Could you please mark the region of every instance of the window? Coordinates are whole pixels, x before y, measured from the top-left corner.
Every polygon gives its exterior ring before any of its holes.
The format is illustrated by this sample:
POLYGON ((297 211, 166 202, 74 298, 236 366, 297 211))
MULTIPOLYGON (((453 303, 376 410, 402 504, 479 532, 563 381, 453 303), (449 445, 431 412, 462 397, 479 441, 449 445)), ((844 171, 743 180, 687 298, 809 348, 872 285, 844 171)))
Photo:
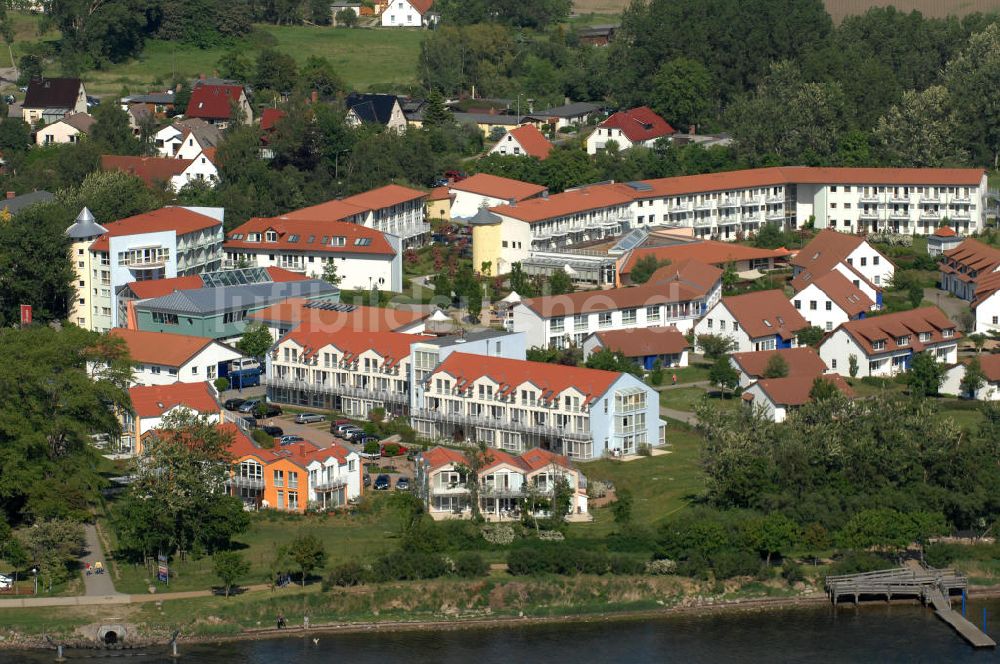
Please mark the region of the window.
POLYGON ((830 204, 831 209, 836 209, 837 207, 837 203, 834 202, 830 204))
POLYGON ((574 315, 573 321, 574 329, 579 330, 584 330, 588 328, 587 315, 574 315))
POLYGON ((832 322, 830 321, 826 321, 825 326, 825 330, 829 332, 830 331, 832 331, 832 322))
POLYGON ((861 266, 866 266, 867 264, 867 257, 861 257, 861 266))
POLYGON ((817 310, 817 301, 813 300, 811 301, 810 302, 810 310, 814 311, 817 310))
POLYGON ((872 260, 874 266, 875 265, 879 265, 880 263, 880 257, 878 256, 874 256, 872 260))
POLYGON ((163 312, 151 312, 153 322, 161 324, 174 325, 178 325, 178 316, 175 314, 164 313, 163 312))
POLYGON ((610 327, 612 324, 612 316, 611 312, 604 312, 599 314, 599 327, 610 327))
POLYGON ((284 470, 273 470, 273 485, 276 487, 284 487, 284 470))
POLYGON ((636 323, 637 315, 637 310, 634 308, 623 310, 622 314, 623 324, 629 325, 636 323))
POLYGON ((833 193, 836 193, 837 191, 837 187, 838 186, 834 185, 830 187, 830 191, 833 193))
POLYGON ((660 320, 660 306, 651 306, 646 309, 647 322, 655 322, 660 320))
POLYGON ((876 340, 872 342, 872 346, 873 350, 883 350, 885 347, 885 340, 876 340))
POLYGON ((801 308, 801 301, 797 299, 793 301, 794 306, 796 310, 800 310, 801 308))
POLYGON ((711 319, 706 319, 707 321, 707 327, 709 330, 713 329, 713 320, 711 319))
POLYGON ((835 357, 831 362, 831 368, 833 369, 837 369, 837 360, 835 357))
POLYGON ((720 331, 725 331, 726 329, 726 320, 722 319, 720 319, 720 331))
POLYGON ((559 332, 563 332, 565 327, 565 318, 557 318, 550 320, 550 332, 555 333, 559 332))
POLYGON ((832 311, 832 301, 826 301, 825 305, 825 309, 828 311, 832 311))
POLYGON ((896 346, 909 346, 909 335, 905 335, 896 338, 896 346))
POLYGON ((942 336, 945 338, 952 338, 954 335, 954 330, 953 328, 949 328, 942 331, 942 336))
POLYGON ((880 283, 880 277, 879 275, 875 275, 873 278, 873 282, 875 285, 879 285, 880 283))

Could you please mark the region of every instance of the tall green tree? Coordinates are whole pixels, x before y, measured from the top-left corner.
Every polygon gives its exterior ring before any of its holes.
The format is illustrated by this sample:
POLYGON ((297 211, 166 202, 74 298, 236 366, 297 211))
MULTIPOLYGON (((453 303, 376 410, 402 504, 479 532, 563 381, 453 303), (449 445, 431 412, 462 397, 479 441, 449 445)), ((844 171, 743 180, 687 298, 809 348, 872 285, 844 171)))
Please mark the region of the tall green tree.
POLYGON ((256 68, 253 79, 254 87, 259 90, 269 90, 280 93, 294 89, 298 82, 298 67, 293 57, 287 54, 272 48, 264 48, 259 53, 256 62, 256 68))
POLYGON ((0 510, 12 524, 24 519, 59 518, 84 518, 98 498, 98 491, 103 482, 97 471, 97 455, 91 444, 91 434, 104 434, 113 439, 121 432, 114 410, 129 405, 127 389, 131 376, 131 365, 124 345, 118 340, 68 325, 58 330, 43 324, 22 329, 0 328, 0 345, 6 353, 6 360, 0 367, 0 386, 7 399, 7 406, 0 411, 0 510))
POLYGON ((920 352, 913 356, 907 376, 907 381, 913 394, 921 396, 936 396, 944 378, 944 366, 936 360, 932 354, 927 352, 920 352))
POLYGON ((262 323, 256 325, 252 325, 247 328, 238 342, 237 341, 236 347, 240 352, 249 357, 253 357, 262 358, 274 343, 274 340, 267 326, 262 323))
POLYGON ((698 346, 706 358, 714 360, 721 358, 733 350, 735 346, 734 342, 730 337, 726 336, 710 334, 704 334, 697 337, 696 341, 698 346))
POLYGON ((986 383, 986 377, 978 357, 973 357, 965 366, 965 371, 960 382, 960 389, 962 394, 971 398, 976 398, 977 393, 986 383))
POLYGON ((721 356, 712 365, 709 372, 709 381, 714 385, 718 387, 724 396, 730 391, 735 390, 739 383, 739 375, 726 356, 721 356))
POLYGON ((72 578, 76 573, 77 560, 84 550, 85 542, 84 530, 80 523, 66 519, 53 519, 39 521, 22 531, 20 538, 26 552, 30 554, 31 560, 39 569, 38 575, 42 584, 47 584, 50 590, 52 585, 72 578))
POLYGON ((574 291, 572 281, 567 273, 561 269, 557 269, 548 279, 549 292, 553 295, 558 295, 570 293, 574 291))
POLYGON ((899 104, 890 108, 886 116, 880 118, 874 134, 883 152, 886 165, 905 167, 928 167, 932 168, 961 165, 967 162, 968 157, 955 131, 958 121, 951 108, 948 90, 943 86, 933 86, 920 92, 907 91, 899 104))
POLYGON ((287 554, 291 560, 295 562, 301 573, 301 583, 304 588, 308 576, 312 571, 320 569, 326 564, 327 554, 324 544, 315 534, 298 534, 288 545, 287 554))
POLYGON ((694 125, 699 126, 713 117, 717 103, 715 99, 716 87, 713 82, 711 73, 699 62, 685 57, 679 57, 664 63, 657 71, 652 81, 651 107, 678 131, 687 131, 689 126, 694 125))
POLYGON ((219 551, 213 557, 213 570, 215 575, 223 584, 225 596, 229 598, 232 587, 249 573, 250 565, 241 553, 234 551, 219 551))
POLYGON ((644 284, 649 281, 654 272, 662 265, 653 254, 648 254, 639 258, 632 267, 630 274, 630 281, 634 284, 644 284))
POLYGON ((140 153, 142 146, 134 135, 129 124, 127 113, 116 103, 99 104, 93 112, 95 122, 89 133, 89 139, 97 143, 101 150, 108 154, 123 155, 136 155, 140 153))
POLYGON ((71 187, 57 192, 57 200, 72 213, 71 218, 86 206, 90 209, 98 223, 105 223, 144 213, 160 207, 163 201, 139 178, 131 174, 120 171, 98 171, 86 175, 79 187, 71 187))
POLYGON ((642 376, 642 369, 634 362, 629 359, 621 352, 604 348, 592 353, 586 360, 585 365, 589 368, 615 372, 628 373, 640 377, 642 376))
POLYGON ((975 164, 996 168, 1000 162, 1000 86, 996 85, 1000 78, 1000 25, 992 23, 982 31, 971 36, 965 49, 947 64, 944 73, 944 78, 958 122, 954 129, 959 132, 975 164))

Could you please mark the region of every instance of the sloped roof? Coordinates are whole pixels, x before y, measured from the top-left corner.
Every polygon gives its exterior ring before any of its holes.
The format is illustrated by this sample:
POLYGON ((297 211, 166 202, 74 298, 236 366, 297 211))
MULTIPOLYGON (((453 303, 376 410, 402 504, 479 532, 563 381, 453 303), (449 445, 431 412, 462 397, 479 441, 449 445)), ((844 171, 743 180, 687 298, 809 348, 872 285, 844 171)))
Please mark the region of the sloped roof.
POLYGON ((539 447, 534 447, 522 453, 519 457, 524 464, 526 464, 531 471, 537 470, 548 466, 554 464, 569 468, 573 468, 573 463, 566 455, 559 455, 539 447))
POLYGON ((596 332, 595 335, 602 348, 613 351, 620 352, 629 358, 669 354, 677 354, 681 353, 690 346, 685 336, 674 326, 639 328, 601 332, 596 332))
POLYGON ((758 380, 757 384, 768 398, 777 406, 801 406, 811 401, 810 394, 816 378, 829 382, 848 398, 852 398, 856 395, 840 374, 826 374, 818 376, 791 376, 783 378, 758 380))
POLYGON ((222 133, 218 127, 199 118, 194 117, 181 120, 174 120, 173 127, 185 137, 189 132, 195 137, 203 148, 214 147, 220 143, 222 138, 222 133))
MULTIPOLYGON (((84 207, 78 215, 73 223, 66 231, 67 236, 73 239, 78 239, 99 236, 109 231, 106 227, 97 224, 89 208, 84 207)), ((43 200, 46 202, 55 198, 49 193, 49 197, 43 200)))
POLYGON ((35 204, 49 202, 55 200, 55 195, 47 191, 42 190, 38 190, 10 198, 0 199, 0 209, 5 209, 13 216, 25 208, 35 204))
POLYGON ((721 269, 693 259, 682 259, 657 269, 649 279, 649 283, 657 284, 674 281, 688 284, 702 290, 707 294, 720 281, 723 273, 721 269))
POLYGON ((166 295, 136 304, 136 310, 152 311, 203 316, 217 315, 225 312, 265 306, 285 300, 290 297, 316 296, 334 296, 339 290, 320 278, 302 281, 273 282, 206 288, 197 287, 189 290, 177 290, 166 295))
POLYGON ((437 446, 421 453, 422 458, 428 465, 432 469, 438 468, 449 465, 463 465, 467 463, 467 456, 462 452, 449 448, 437 446))
POLYGON ((649 282, 638 286, 522 299, 521 305, 527 307, 543 318, 557 317, 655 305, 660 304, 695 301, 702 298, 707 294, 707 290, 696 286, 678 281, 665 281, 658 283, 649 282))
POLYGON ((935 231, 933 235, 938 237, 947 238, 954 237, 958 235, 954 229, 949 226, 939 226, 935 231))
POLYGON ((832 270, 811 282, 824 293, 851 318, 863 312, 870 311, 875 304, 868 296, 837 270, 832 270))
POLYGON ((200 288, 204 285, 201 277, 197 275, 130 282, 127 286, 140 299, 158 298, 177 291, 200 288))
POLYGON ((440 186, 432 189, 428 195, 428 200, 430 201, 449 200, 452 195, 448 186, 440 186))
POLYGON ((722 266, 731 262, 770 258, 775 259, 787 257, 791 253, 784 249, 762 249, 734 243, 705 240, 658 247, 643 247, 635 249, 627 255, 620 269, 621 275, 629 275, 638 259, 651 255, 658 260, 669 260, 673 262, 691 260, 714 266, 722 266))
POLYGON ((788 376, 814 377, 824 373, 828 367, 812 347, 800 347, 795 348, 735 353, 729 355, 744 373, 753 378, 763 377, 771 358, 777 355, 784 359, 788 368, 788 376))
POLYGON ((96 121, 92 116, 86 113, 75 113, 66 116, 60 121, 74 128, 83 133, 88 133, 96 121))
POLYGON ((130 156, 117 155, 101 155, 101 168, 105 171, 119 170, 137 176, 150 186, 159 183, 168 182, 171 178, 182 174, 192 163, 193 159, 181 159, 158 157, 130 156))
POLYGON ((546 117, 554 117, 569 118, 588 114, 600 110, 600 106, 589 102, 576 102, 568 104, 549 108, 534 114, 546 117))
POLYGON ((217 120, 227 120, 231 114, 231 105, 239 102, 244 90, 242 85, 218 85, 204 84, 195 87, 192 91, 185 115, 191 118, 197 118, 217 120))
POLYGON ((355 253, 377 255, 395 256, 396 252, 382 232, 356 224, 337 221, 324 221, 276 217, 272 218, 252 218, 229 233, 224 245, 225 249, 247 249, 264 252, 270 249, 279 249, 283 251, 332 253, 345 254, 355 253), (251 242, 246 239, 251 233, 263 233, 273 229, 277 234, 276 242, 251 242), (335 246, 334 238, 345 238, 343 246, 335 246))
POLYGON ((356 206, 362 209, 372 211, 386 208, 403 203, 423 199, 427 196, 426 192, 395 184, 390 184, 351 196, 345 197, 342 202, 356 206))
POLYGON ((340 311, 306 307, 308 301, 301 298, 290 298, 282 302, 249 314, 247 319, 283 325, 296 326, 303 330, 313 329, 334 332, 344 329, 375 332, 394 331, 410 326, 428 317, 429 313, 396 308, 371 307, 360 305, 353 305, 351 311, 340 311))
POLYGON ((412 7, 419 13, 422 15, 429 11, 433 5, 434 0, 407 0, 412 7))
POLYGON ((550 401, 571 387, 584 395, 584 405, 599 398, 621 377, 621 373, 578 367, 453 352, 435 369, 434 374, 444 372, 456 379, 459 387, 486 376, 499 385, 501 395, 517 389, 526 382, 539 388, 541 401, 550 401))
POLYGON ((152 418, 161 416, 176 406, 184 406, 199 413, 218 413, 221 409, 212 389, 208 382, 194 383, 177 383, 168 385, 135 386, 128 389, 132 404, 132 411, 140 418, 152 418))
POLYGON ((286 112, 280 109, 270 107, 264 109, 260 118, 260 128, 265 131, 269 131, 275 128, 276 125, 279 120, 287 116, 286 112))
POLYGON ((108 231, 90 246, 91 251, 108 251, 109 245, 108 238, 121 236, 156 232, 173 231, 179 236, 201 230, 221 227, 222 223, 218 219, 181 207, 166 207, 105 224, 108 231))
POLYGON ((345 104, 346 108, 351 111, 363 122, 387 125, 391 118, 393 110, 397 103, 397 96, 390 94, 379 94, 351 93, 346 97, 345 104))
POLYGON ((969 305, 974 309, 984 301, 998 291, 1000 291, 1000 272, 991 272, 991 273, 978 277, 976 283, 975 295, 974 299, 969 305))
POLYGON ((633 143, 642 142, 677 133, 674 128, 647 106, 632 109, 615 113, 599 124, 600 128, 613 128, 620 129, 625 136, 633 143))
MULTIPOLYGON (((508 132, 518 143, 527 155, 543 160, 547 158, 550 152, 554 146, 542 133, 535 125, 527 124, 510 130, 508 132)), ((501 143, 506 139, 502 138, 501 143)))
POLYGON ((721 303, 732 315, 751 339, 777 335, 786 340, 793 338, 799 330, 809 327, 809 324, 786 298, 783 291, 775 289, 748 293, 734 296, 723 297, 721 303))
POLYGON ((510 201, 521 201, 541 195, 547 188, 542 185, 524 182, 519 180, 483 173, 478 173, 448 186, 450 190, 470 193, 510 201))
POLYGON ((987 380, 992 383, 1000 382, 1000 354, 981 354, 977 356, 980 361, 981 368, 987 380))
MULTIPOLYGON (((929 345, 944 342, 954 342, 963 336, 956 330, 956 325, 937 307, 931 306, 906 311, 876 316, 842 323, 837 329, 843 329, 869 355, 876 355, 902 349, 920 352, 929 345), (871 343, 875 341, 884 341, 885 345, 883 349, 876 351, 871 343), (897 337, 909 337, 907 345, 901 346, 896 343, 897 337), (930 333, 929 341, 924 342, 919 340, 920 333, 930 333), (952 336, 946 339, 941 332, 945 330, 953 330, 952 336)), ((820 345, 827 343, 829 336, 820 345)))
MULTIPOLYGON (((556 454, 550 451, 536 447, 523 452, 520 456, 515 456, 501 450, 491 449, 487 452, 493 459, 483 470, 505 463, 530 473, 554 464, 570 469, 574 468, 572 461, 566 456, 556 454)), ((438 446, 425 451, 420 455, 431 470, 451 465, 464 465, 468 463, 466 455, 459 450, 438 446)))
POLYGON ((1000 250, 973 238, 968 238, 955 248, 944 252, 944 256, 951 261, 979 272, 993 272, 1000 264, 1000 250))
POLYGON ((303 348, 301 356, 307 358, 317 355, 326 347, 331 346, 339 350, 343 355, 345 360, 350 360, 367 351, 373 351, 382 358, 388 368, 397 365, 410 355, 410 345, 420 340, 424 336, 392 332, 377 332, 342 329, 335 333, 329 330, 300 327, 284 336, 278 343, 282 344, 291 341, 303 348))
POLYGON ((810 272, 814 278, 829 272, 838 263, 845 261, 848 256, 866 241, 860 236, 845 233, 841 233, 834 230, 823 229, 812 240, 791 258, 790 263, 794 266, 801 268, 810 272))
POLYGON ((633 199, 625 185, 609 184, 611 185, 591 185, 541 198, 536 198, 520 201, 513 205, 503 205, 490 208, 494 213, 531 223, 536 223, 585 211, 629 205, 633 199))
POLYGON ((75 107, 82 83, 79 78, 44 78, 29 81, 28 87, 23 104, 23 108, 71 108, 75 107))
POLYGON ((154 364, 172 367, 180 367, 210 345, 216 344, 228 348, 213 339, 168 333, 152 332, 115 328, 107 334, 123 339, 128 348, 131 359, 136 362, 154 364))

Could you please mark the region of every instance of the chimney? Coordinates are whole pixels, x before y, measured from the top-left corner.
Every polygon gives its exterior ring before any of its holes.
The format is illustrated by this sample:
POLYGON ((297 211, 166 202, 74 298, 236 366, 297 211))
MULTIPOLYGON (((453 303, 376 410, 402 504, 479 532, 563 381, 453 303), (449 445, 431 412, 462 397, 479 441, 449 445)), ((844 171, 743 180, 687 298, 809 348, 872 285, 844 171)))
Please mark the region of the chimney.
POLYGON ((299 444, 299 450, 300 456, 305 456, 306 454, 306 446, 303 444, 299 444))
POLYGON ((690 124, 688 130, 689 135, 693 135, 692 136, 696 134, 696 125, 694 124, 690 124))
POLYGON ((12 199, 16 197, 16 192, 12 191, 7 191, 6 194, 6 199, 8 200, 12 199))
POLYGON ((314 89, 311 93, 311 101, 314 105, 318 102, 318 91, 314 89))

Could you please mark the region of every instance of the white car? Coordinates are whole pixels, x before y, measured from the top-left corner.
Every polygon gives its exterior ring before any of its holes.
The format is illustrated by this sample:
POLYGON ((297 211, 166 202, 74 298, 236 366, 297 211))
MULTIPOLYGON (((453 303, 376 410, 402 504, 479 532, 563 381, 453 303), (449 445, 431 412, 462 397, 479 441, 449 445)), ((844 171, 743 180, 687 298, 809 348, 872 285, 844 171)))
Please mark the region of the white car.
POLYGON ((13 580, 11 577, 4 575, 0 575, 0 590, 4 590, 9 589, 13 587, 13 580))

